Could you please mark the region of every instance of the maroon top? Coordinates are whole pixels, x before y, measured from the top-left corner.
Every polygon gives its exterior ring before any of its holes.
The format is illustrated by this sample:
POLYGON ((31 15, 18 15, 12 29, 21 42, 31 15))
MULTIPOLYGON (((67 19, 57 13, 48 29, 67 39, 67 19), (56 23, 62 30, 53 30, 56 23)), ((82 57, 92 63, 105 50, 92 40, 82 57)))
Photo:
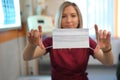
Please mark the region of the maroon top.
MULTIPOLYGON (((88 62, 89 56, 94 54, 93 50, 92 50, 89 48, 80 48, 64 49, 54 49, 51 47, 52 48, 48 48, 47 51, 48 52, 50 52, 50 56, 52 71, 52 80, 88 80, 86 70, 88 62)), ((52 39, 53 38, 50 37, 46 38, 43 42, 43 43, 45 47, 52 46, 52 39)), ((91 48, 95 48, 96 46, 96 42, 90 38, 89 37, 90 46, 91 48)))

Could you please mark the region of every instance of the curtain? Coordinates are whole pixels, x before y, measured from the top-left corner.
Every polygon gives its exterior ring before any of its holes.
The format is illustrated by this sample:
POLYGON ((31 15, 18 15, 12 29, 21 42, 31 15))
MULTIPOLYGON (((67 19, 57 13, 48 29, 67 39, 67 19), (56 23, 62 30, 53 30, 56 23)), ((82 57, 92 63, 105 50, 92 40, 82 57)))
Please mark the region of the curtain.
MULTIPOLYGON (((114 23, 113 10, 113 0, 87 0, 87 21, 88 27, 92 25, 97 24, 100 30, 101 29, 106 29, 106 30, 111 32, 113 35, 114 31, 114 26, 113 28, 114 24, 113 21, 114 23)), ((91 31, 90 33, 92 36, 93 32, 93 31, 91 31)))
POLYGON ((113 10, 114 8, 113 4, 114 6, 114 1, 112 0, 66 0, 68 1, 75 2, 79 7, 81 11, 83 18, 83 27, 85 28, 87 28, 91 29, 89 31, 90 35, 94 37, 95 36, 94 25, 95 24, 97 24, 100 30, 101 29, 106 29, 106 30, 111 32, 112 33, 112 37, 114 32, 114 26, 113 28, 114 24, 114 14, 113 10))

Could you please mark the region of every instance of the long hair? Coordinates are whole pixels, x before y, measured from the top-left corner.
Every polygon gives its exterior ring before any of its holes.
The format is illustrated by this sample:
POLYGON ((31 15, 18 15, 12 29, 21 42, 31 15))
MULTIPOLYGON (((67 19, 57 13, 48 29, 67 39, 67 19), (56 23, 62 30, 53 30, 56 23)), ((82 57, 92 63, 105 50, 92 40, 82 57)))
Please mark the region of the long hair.
POLYGON ((55 27, 57 28, 61 28, 61 20, 63 11, 65 7, 72 5, 75 9, 77 13, 79 19, 79 23, 77 27, 78 28, 82 28, 83 26, 82 14, 81 14, 80 10, 76 4, 72 2, 66 1, 59 7, 59 8, 56 14, 55 19, 55 27))

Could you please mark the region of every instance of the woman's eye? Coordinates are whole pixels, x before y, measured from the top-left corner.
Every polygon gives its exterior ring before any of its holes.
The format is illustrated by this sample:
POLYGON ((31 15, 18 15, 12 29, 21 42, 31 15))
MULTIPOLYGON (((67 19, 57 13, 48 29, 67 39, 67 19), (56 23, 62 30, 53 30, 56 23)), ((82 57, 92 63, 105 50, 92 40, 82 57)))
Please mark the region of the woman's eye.
POLYGON ((67 16, 62 16, 62 18, 65 18, 67 16))
POLYGON ((72 15, 72 17, 76 17, 76 15, 72 15))

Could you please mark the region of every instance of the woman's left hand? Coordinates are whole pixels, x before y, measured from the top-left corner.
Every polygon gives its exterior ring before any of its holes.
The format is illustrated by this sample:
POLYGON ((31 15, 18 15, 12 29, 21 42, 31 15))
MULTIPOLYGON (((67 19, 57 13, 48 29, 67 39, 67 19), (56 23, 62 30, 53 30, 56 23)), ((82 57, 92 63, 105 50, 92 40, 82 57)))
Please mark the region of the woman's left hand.
POLYGON ((106 31, 107 30, 99 30, 98 32, 98 27, 95 23, 95 27, 94 25, 95 29, 97 42, 97 46, 94 51, 95 51, 95 54, 97 50, 98 51, 100 49, 102 49, 103 52, 109 50, 111 47, 111 42, 110 37, 111 39, 111 33, 106 31))

